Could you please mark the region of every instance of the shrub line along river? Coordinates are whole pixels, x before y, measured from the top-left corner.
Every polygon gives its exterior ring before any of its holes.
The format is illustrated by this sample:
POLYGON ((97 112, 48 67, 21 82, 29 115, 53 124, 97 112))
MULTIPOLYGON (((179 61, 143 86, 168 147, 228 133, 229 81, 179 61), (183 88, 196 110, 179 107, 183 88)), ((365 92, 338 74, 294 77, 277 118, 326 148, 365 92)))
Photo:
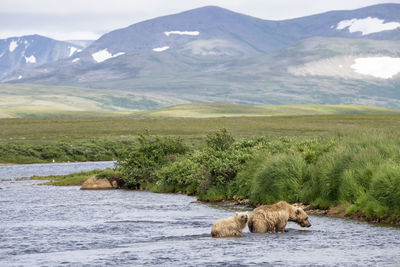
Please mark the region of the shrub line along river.
MULTIPOLYGON (((310 216, 312 227, 304 229, 292 223, 288 223, 288 232, 276 234, 252 234, 245 228, 243 237, 215 239, 210 236, 210 229, 215 220, 233 215, 235 211, 245 209, 241 207, 223 207, 219 205, 199 203, 190 203, 197 199, 185 195, 161 194, 139 191, 111 190, 107 191, 83 191, 75 186, 67 187, 37 186, 41 181, 22 180, 24 181, 4 180, 0 182, 0 266, 74 266, 78 265, 93 266, 106 265, 129 266, 156 265, 171 266, 175 265, 194 266, 232 265, 241 266, 255 265, 292 266, 301 265, 392 266, 400 263, 400 227, 381 226, 357 221, 316 216, 310 216)), ((85 163, 40 164, 0 166, 0 179, 27 177, 34 175, 66 174, 78 171, 112 167, 112 162, 89 162, 85 163)))

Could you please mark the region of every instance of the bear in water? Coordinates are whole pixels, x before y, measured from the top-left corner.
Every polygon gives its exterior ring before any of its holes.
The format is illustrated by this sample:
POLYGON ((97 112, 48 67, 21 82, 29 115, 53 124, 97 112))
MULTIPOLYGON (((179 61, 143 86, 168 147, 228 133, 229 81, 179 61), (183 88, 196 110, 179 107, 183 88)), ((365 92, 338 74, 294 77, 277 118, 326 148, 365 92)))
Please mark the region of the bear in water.
POLYGON ((311 225, 308 220, 308 216, 303 209, 291 205, 284 201, 282 201, 272 205, 263 205, 253 210, 252 214, 249 219, 248 226, 249 230, 254 233, 275 232, 281 232, 285 231, 285 228, 288 221, 292 221, 297 223, 302 227, 310 227, 311 225))
POLYGON ((242 231, 245 227, 247 223, 249 217, 248 212, 236 212, 235 216, 218 220, 213 224, 211 232, 212 237, 238 237, 242 236, 242 231))

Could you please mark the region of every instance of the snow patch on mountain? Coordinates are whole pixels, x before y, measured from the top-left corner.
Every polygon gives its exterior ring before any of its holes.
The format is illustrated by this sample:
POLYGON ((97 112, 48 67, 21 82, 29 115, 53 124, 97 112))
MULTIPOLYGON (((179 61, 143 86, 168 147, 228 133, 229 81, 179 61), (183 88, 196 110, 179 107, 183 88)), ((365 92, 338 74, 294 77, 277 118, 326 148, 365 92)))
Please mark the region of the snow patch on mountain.
POLYGON ((19 75, 17 79, 19 80, 22 79, 23 76, 21 75, 19 75))
POLYGON ((31 57, 24 57, 27 64, 28 63, 36 63, 36 59, 34 55, 29 56, 31 57))
POLYGON ((76 58, 72 60, 72 64, 73 63, 80 61, 80 58, 76 58))
POLYGON ((13 41, 10 42, 9 47, 9 51, 12 52, 18 47, 18 43, 17 42, 13 40, 13 41))
POLYGON ((102 50, 100 50, 92 54, 92 58, 98 63, 102 62, 111 58, 119 56, 125 54, 125 52, 119 52, 115 54, 111 54, 111 53, 107 51, 109 50, 106 48, 102 50))
POLYGON ((372 76, 378 78, 386 79, 393 78, 396 74, 400 73, 400 58, 386 57, 367 57, 363 58, 359 58, 355 59, 355 64, 351 65, 351 68, 356 72, 360 74, 372 76))
POLYGON ((156 52, 161 52, 166 50, 169 49, 169 46, 165 46, 163 47, 153 48, 152 50, 156 52))
POLYGON ((179 31, 176 30, 172 31, 166 31, 163 33, 167 36, 174 35, 184 35, 197 36, 201 33, 198 31, 179 31))
POLYGON ((76 52, 81 52, 82 50, 72 46, 67 47, 70 49, 69 56, 70 57, 76 52))
POLYGON ((337 77, 351 79, 361 79, 374 78, 389 79, 400 73, 400 58, 396 58, 387 56, 371 56, 367 57, 351 56, 339 56, 308 62, 302 65, 288 67, 288 72, 297 76, 320 76, 337 77))
POLYGON ((364 35, 368 35, 369 34, 388 30, 392 30, 396 29, 400 27, 400 23, 396 22, 390 22, 384 23, 384 20, 379 18, 367 17, 368 18, 358 19, 344 20, 339 22, 336 27, 337 30, 344 30, 342 29, 348 28, 348 29, 350 33, 357 32, 361 32, 363 36, 364 35))

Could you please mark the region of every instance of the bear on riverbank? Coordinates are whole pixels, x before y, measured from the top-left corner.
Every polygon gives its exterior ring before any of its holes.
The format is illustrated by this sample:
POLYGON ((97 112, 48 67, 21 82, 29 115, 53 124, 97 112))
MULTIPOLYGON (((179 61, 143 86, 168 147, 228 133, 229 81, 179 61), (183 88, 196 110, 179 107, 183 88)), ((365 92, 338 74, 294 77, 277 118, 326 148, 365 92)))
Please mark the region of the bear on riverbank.
POLYGON ((283 232, 285 228, 288 221, 292 221, 297 223, 302 227, 310 227, 311 225, 308 220, 308 216, 303 209, 291 205, 284 201, 282 201, 272 205, 263 205, 254 209, 249 219, 248 226, 250 232, 262 233, 267 232, 283 232))
POLYGON ((211 232, 212 237, 238 237, 242 236, 242 231, 245 227, 247 223, 249 217, 248 212, 236 212, 235 216, 218 220, 213 224, 211 232))

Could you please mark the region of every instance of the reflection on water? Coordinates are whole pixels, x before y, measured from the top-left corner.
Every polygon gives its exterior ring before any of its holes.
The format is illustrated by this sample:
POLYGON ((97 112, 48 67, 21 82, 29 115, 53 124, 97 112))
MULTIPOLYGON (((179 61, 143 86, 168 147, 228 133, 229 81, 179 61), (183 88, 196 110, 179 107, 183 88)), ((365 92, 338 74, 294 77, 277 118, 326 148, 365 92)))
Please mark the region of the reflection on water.
POLYGON ((82 191, 77 187, 63 187, 37 186, 35 181, 2 181, 0 185, 0 266, 67 266, 86 265, 90 266, 109 265, 127 266, 158 265, 168 266, 173 265, 198 266, 205 265, 283 265, 317 265, 380 266, 400 263, 400 229, 393 227, 378 227, 371 224, 348 220, 311 216, 312 227, 305 229, 289 222, 288 232, 275 234, 252 234, 245 228, 243 237, 216 239, 210 237, 211 224, 217 219, 234 215, 234 209, 191 202, 196 198, 183 195, 159 194, 144 192, 116 190, 100 191, 82 191))

